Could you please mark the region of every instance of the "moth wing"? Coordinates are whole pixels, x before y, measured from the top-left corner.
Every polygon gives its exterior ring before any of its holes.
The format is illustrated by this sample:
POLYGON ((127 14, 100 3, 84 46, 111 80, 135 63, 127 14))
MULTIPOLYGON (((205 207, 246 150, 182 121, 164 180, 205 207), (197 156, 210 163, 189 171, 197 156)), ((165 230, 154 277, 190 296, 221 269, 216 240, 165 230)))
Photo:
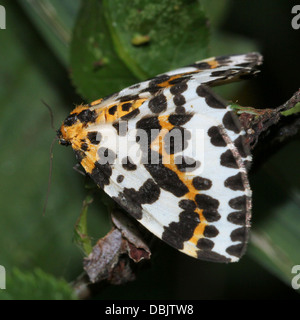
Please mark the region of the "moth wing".
POLYGON ((259 53, 254 52, 240 55, 232 55, 213 57, 196 62, 188 66, 167 72, 157 76, 149 80, 133 85, 107 97, 96 101, 91 104, 91 109, 101 109, 111 105, 115 105, 121 102, 128 101, 136 101, 139 99, 150 99, 167 88, 171 88, 176 85, 184 84, 188 81, 192 80, 197 82, 199 84, 205 84, 209 86, 214 86, 228 83, 249 77, 260 71, 256 68, 262 64, 262 57, 259 53))
POLYGON ((120 122, 91 127, 91 131, 98 130, 102 137, 95 159, 91 159, 95 166, 90 175, 114 200, 154 234, 175 248, 191 256, 205 260, 223 262, 237 261, 244 252, 248 233, 251 204, 251 193, 244 161, 250 160, 243 138, 243 131, 236 116, 227 106, 206 87, 199 84, 198 80, 193 78, 186 81, 183 91, 181 82, 165 88, 139 106, 139 112, 130 112, 125 119, 126 128, 124 134, 120 134, 120 122), (166 139, 176 129, 187 136, 178 143, 172 143, 166 139), (101 164, 100 158, 104 156, 110 152, 115 161, 111 164, 101 164), (146 143, 136 139, 140 130, 146 133, 146 143), (146 162, 150 155, 157 162, 146 162), (175 97, 179 95, 183 97, 177 101, 175 97), (164 142, 160 146, 158 137, 164 142), (150 134, 151 130, 155 131, 154 136, 150 134), (170 156, 165 164, 166 155, 170 156), (135 157, 138 152, 141 158, 135 157), (170 148, 166 151, 168 143, 170 148))

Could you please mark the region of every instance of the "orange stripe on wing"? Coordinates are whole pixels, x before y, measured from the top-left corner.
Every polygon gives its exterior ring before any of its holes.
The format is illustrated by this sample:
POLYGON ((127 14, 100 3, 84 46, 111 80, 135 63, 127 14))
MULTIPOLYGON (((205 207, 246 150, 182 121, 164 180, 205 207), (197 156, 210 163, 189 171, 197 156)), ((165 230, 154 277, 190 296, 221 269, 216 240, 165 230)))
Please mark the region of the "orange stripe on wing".
MULTIPOLYGON (((188 189, 188 193, 184 195, 184 198, 191 200, 195 202, 195 197, 199 192, 193 185, 191 176, 186 173, 179 170, 178 169, 175 163, 174 154, 168 154, 164 147, 164 138, 167 133, 175 127, 168 120, 168 115, 164 116, 158 116, 159 122, 162 128, 159 135, 156 138, 151 144, 151 149, 158 151, 161 155, 164 166, 170 169, 175 172, 181 181, 186 185, 188 189)), ((203 237, 203 233, 207 222, 203 215, 203 210, 198 208, 194 210, 199 216, 200 223, 198 225, 195 229, 192 237, 187 241, 189 241, 196 245, 198 240, 203 237)))
POLYGON ((214 57, 212 60, 205 61, 210 65, 211 69, 213 69, 219 67, 220 65, 217 60, 216 61, 214 57))
POLYGON ((106 123, 110 123, 114 122, 124 116, 125 116, 134 110, 140 107, 147 99, 148 98, 140 98, 138 99, 115 103, 110 105, 106 107, 103 111, 105 115, 106 123))

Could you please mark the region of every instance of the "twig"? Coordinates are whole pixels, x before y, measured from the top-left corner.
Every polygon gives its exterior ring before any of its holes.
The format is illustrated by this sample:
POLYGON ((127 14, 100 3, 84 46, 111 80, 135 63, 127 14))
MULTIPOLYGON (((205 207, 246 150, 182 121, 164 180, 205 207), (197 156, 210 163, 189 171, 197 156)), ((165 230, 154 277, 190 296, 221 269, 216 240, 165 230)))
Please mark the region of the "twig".
MULTIPOLYGON (((239 116, 240 121, 242 125, 246 132, 246 142, 250 147, 253 150, 257 143, 260 136, 269 132, 270 127, 278 123, 282 118, 282 117, 286 116, 285 112, 295 107, 300 101, 300 88, 289 100, 282 105, 274 109, 266 108, 268 109, 257 109, 249 107, 246 108, 238 106, 233 106, 233 108, 239 116)), ((293 130, 296 132, 298 130, 293 130)))

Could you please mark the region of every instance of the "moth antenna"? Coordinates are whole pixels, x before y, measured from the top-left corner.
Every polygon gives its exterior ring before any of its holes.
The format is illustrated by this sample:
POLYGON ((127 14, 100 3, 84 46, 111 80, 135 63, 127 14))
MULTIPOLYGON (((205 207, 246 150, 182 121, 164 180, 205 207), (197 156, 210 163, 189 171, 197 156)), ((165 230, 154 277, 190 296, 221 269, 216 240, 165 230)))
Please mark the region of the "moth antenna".
POLYGON ((54 125, 54 118, 52 108, 43 100, 41 100, 42 102, 46 107, 49 111, 50 115, 50 119, 51 127, 54 131, 56 131, 54 125))
POLYGON ((43 212, 43 216, 45 216, 46 209, 50 192, 51 188, 52 175, 53 161, 53 150, 54 144, 58 139, 57 135, 53 140, 50 147, 50 161, 49 172, 48 181, 48 185, 45 202, 44 203, 43 212))

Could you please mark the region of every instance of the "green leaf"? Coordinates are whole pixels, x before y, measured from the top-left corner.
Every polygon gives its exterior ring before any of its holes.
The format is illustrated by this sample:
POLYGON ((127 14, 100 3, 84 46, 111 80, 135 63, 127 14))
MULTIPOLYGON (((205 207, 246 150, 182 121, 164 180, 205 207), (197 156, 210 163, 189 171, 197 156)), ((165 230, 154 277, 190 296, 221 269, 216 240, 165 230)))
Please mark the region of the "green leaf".
POLYGON ((83 2, 74 31, 71 48, 71 57, 72 77, 79 93, 89 100, 94 100, 122 89, 141 80, 172 69, 192 63, 196 60, 207 57, 209 34, 205 16, 197 1, 188 1, 178 0, 174 1, 158 0, 153 1, 137 0, 131 1, 130 6, 124 6, 124 2, 115 0, 103 1, 92 0, 87 2, 83 2))
POLYGON ((104 16, 104 10, 101 2, 97 0, 91 0, 89 1, 83 1, 77 21, 73 32, 73 36, 71 44, 71 53, 70 60, 72 72, 72 79, 79 93, 89 101, 92 101, 122 89, 131 84, 137 82, 137 79, 129 70, 116 54, 104 16))
POLYGON ((6 284, 6 290, 0 290, 0 300, 75 300, 76 298, 74 293, 71 288, 65 280, 56 278, 51 275, 46 273, 39 269, 36 269, 30 272, 24 272, 16 268, 14 268, 11 273, 7 275, 6 284))
POLYGON ((300 174, 299 170, 300 146, 300 141, 294 141, 283 148, 269 160, 264 165, 251 179, 251 183, 253 191, 253 222, 251 244, 249 247, 249 253, 254 259, 289 285, 294 276, 291 272, 293 266, 299 264, 300 258, 299 244, 300 238, 299 234, 300 226, 300 174))
POLYGON ((79 6, 79 0, 74 0, 70 1, 66 0, 33 0, 29 1, 19 0, 19 4, 23 7, 25 11, 44 39, 64 65, 67 66, 69 61, 69 45, 73 26, 79 6))
POLYGON ((281 113, 282 115, 287 116, 298 113, 300 112, 300 103, 297 103, 294 107, 281 113))
POLYGON ((74 240, 77 245, 82 249, 86 256, 91 252, 93 247, 91 242, 91 238, 88 236, 87 219, 88 208, 91 203, 93 202, 93 198, 89 194, 84 201, 81 213, 76 223, 74 231, 74 240))
POLYGON ((207 25, 207 19, 198 2, 194 1, 175 0, 171 1, 165 0, 155 0, 150 2, 146 0, 135 0, 131 1, 130 6, 124 6, 123 0, 104 0, 104 4, 106 20, 112 36, 115 48, 118 54, 134 74, 140 79, 144 79, 175 68, 190 64, 197 60, 207 57, 207 51, 209 36, 209 31, 207 25), (134 45, 132 42, 136 34, 139 34, 149 38, 146 45, 134 45))

